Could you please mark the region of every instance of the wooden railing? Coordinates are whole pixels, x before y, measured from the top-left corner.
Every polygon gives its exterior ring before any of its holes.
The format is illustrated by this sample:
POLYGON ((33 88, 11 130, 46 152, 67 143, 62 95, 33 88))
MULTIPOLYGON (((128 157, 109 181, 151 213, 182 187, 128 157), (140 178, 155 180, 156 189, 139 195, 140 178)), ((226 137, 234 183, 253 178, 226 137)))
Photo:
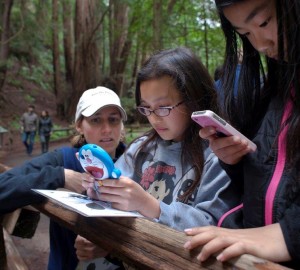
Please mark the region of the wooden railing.
POLYGON ((97 218, 85 217, 74 212, 49 199, 46 203, 33 206, 38 210, 50 217, 62 225, 85 237, 91 241, 103 247, 109 247, 113 248, 112 255, 120 258, 125 262, 136 267, 138 269, 202 269, 250 269, 271 270, 288 269, 280 265, 249 255, 243 255, 238 258, 229 261, 225 263, 220 263, 213 257, 204 263, 200 264, 195 258, 199 252, 200 248, 191 252, 184 249, 183 246, 187 240, 187 236, 182 232, 177 231, 165 226, 144 218, 97 218))
MULTIPOLYGON (((173 269, 179 270, 182 269, 241 269, 278 270, 289 269, 280 265, 249 255, 243 255, 237 258, 224 263, 218 262, 215 258, 217 254, 204 263, 201 264, 195 259, 201 248, 196 249, 190 252, 182 248, 188 237, 183 233, 144 218, 97 218, 85 217, 76 213, 49 199, 43 204, 33 206, 37 209, 62 225, 85 237, 91 241, 103 247, 111 247, 113 256, 120 258, 125 262, 136 267, 138 269, 173 269)), ((12 240, 6 230, 2 227, 3 217, 0 216, 0 269, 9 269, 28 270, 12 240)), ((10 168, 0 163, 0 173, 10 168)))

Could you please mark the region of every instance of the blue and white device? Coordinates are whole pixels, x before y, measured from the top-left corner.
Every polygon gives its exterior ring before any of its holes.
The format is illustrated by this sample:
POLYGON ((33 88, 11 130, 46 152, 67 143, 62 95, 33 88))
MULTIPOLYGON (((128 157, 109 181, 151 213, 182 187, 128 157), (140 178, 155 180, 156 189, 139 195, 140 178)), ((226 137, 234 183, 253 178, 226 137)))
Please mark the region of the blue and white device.
MULTIPOLYGON (((108 153, 104 149, 97 145, 93 144, 86 144, 79 149, 79 160, 84 170, 92 175, 96 180, 100 180, 110 178, 118 179, 121 175, 121 171, 114 167, 114 163, 112 159, 108 153)), ((100 186, 102 184, 98 183, 100 186)))

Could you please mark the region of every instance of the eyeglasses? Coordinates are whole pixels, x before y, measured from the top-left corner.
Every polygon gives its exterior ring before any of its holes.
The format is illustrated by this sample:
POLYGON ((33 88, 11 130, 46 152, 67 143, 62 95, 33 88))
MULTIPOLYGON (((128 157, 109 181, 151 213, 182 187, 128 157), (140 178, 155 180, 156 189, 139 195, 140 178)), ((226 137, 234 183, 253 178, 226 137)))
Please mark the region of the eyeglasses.
POLYGON ((161 107, 160 107, 156 109, 152 110, 146 107, 140 106, 137 107, 137 109, 142 115, 149 116, 153 113, 158 116, 160 117, 164 117, 169 115, 171 111, 172 110, 177 107, 183 103, 185 102, 183 101, 180 102, 173 106, 161 107))

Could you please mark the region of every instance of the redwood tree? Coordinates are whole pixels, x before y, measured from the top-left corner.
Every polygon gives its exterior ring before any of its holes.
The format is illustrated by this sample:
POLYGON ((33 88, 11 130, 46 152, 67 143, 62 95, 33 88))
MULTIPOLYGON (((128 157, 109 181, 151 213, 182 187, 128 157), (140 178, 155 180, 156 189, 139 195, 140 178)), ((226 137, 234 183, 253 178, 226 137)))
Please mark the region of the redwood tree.
MULTIPOLYGON (((0 49, 0 93, 2 92, 2 88, 4 84, 7 68, 7 62, 9 54, 9 45, 10 25, 10 17, 11 11, 13 4, 13 0, 7 0, 5 1, 4 2, 4 7, 2 17, 2 26, 0 49)), ((3 98, 1 94, 0 96, 2 98, 3 98)))
POLYGON ((96 41, 95 30, 100 26, 97 23, 98 14, 96 14, 98 0, 76 0, 75 31, 75 42, 74 61, 72 89, 72 96, 70 101, 70 105, 68 109, 68 117, 72 118, 76 109, 76 105, 82 93, 87 89, 96 87, 100 82, 101 80, 99 64, 99 52, 96 41))

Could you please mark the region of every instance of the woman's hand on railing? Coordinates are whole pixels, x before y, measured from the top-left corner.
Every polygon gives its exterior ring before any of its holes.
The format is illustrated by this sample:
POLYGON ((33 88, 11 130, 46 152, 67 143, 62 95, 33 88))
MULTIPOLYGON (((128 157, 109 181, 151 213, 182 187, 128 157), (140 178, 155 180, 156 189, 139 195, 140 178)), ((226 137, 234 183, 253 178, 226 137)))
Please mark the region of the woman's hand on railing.
POLYGON ((88 260, 92 260, 98 258, 107 256, 110 253, 111 249, 112 248, 108 248, 108 250, 102 248, 91 242, 83 237, 79 235, 78 235, 75 241, 75 245, 74 246, 76 250, 76 253, 78 260, 83 261, 88 260))

